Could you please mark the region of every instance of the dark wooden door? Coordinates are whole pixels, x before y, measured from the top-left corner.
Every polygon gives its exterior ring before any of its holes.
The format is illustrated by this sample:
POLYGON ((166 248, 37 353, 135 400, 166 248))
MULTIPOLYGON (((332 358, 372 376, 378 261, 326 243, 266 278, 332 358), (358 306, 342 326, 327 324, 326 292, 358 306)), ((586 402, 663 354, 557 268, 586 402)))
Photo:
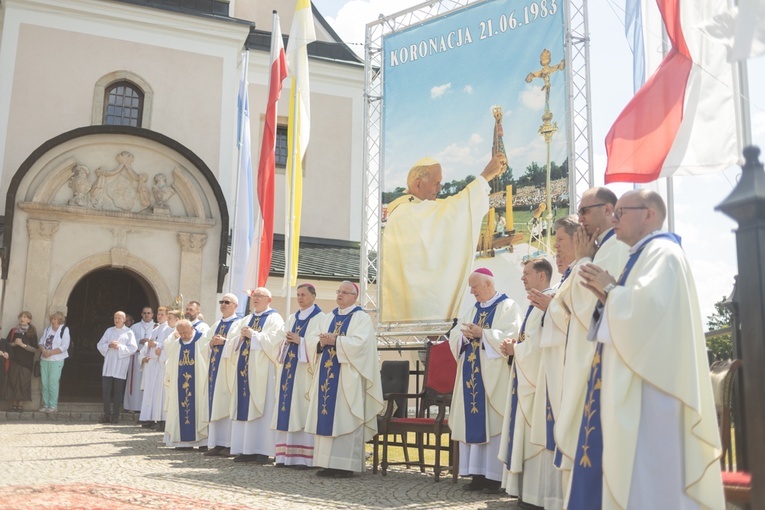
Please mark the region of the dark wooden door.
POLYGON ((101 401, 101 374, 103 363, 103 358, 96 346, 106 329, 114 325, 113 316, 116 311, 123 311, 140 321, 140 311, 145 306, 151 306, 155 311, 157 306, 157 298, 151 288, 139 275, 123 269, 105 268, 94 271, 82 278, 77 284, 70 295, 67 303, 68 313, 66 324, 70 329, 71 344, 61 377, 60 396, 61 400, 66 402, 81 401, 101 401))

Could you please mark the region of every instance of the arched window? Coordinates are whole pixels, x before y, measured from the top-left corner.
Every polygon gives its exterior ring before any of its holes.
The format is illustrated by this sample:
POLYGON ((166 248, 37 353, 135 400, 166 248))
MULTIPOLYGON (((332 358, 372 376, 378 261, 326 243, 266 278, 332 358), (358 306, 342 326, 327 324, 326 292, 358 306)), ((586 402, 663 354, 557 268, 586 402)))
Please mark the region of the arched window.
POLYGON ((92 125, 126 125, 151 129, 151 122, 154 92, 150 84, 136 73, 126 70, 117 70, 109 73, 101 77, 95 84, 93 106, 91 121, 92 125))
POLYGON ((138 127, 142 125, 144 94, 139 87, 132 83, 127 81, 120 81, 107 86, 104 93, 103 120, 103 125, 124 125, 138 127))

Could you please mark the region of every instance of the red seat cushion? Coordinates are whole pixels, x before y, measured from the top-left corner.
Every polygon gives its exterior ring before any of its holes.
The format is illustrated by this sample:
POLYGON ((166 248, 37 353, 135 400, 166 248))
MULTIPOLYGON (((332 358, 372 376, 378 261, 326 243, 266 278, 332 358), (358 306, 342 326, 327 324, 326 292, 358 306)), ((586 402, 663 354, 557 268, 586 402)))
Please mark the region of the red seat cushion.
MULTIPOLYGON (((393 423, 407 425, 405 424, 418 425, 435 425, 435 419, 431 418, 394 418, 389 422, 393 423)), ((445 419, 443 422, 444 425, 448 426, 448 420, 445 419)))
POLYGON ((734 486, 751 487, 751 474, 746 472, 740 471, 735 472, 723 471, 722 476, 723 485, 728 486, 734 486))

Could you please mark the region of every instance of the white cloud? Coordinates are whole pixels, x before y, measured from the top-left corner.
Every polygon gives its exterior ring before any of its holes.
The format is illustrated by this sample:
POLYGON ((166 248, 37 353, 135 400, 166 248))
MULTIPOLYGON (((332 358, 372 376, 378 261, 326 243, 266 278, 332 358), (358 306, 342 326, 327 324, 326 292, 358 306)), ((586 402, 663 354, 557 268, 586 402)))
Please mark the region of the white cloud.
POLYGON ((471 135, 470 139, 470 143, 473 144, 479 144, 483 142, 485 140, 477 133, 475 133, 471 135))
POLYGON ((445 94, 450 91, 451 87, 451 83, 447 83, 447 84, 435 86, 431 88, 431 99, 437 99, 445 94))
POLYGON ((540 86, 531 85, 527 85, 525 89, 519 95, 519 100, 528 108, 532 110, 542 110, 544 107, 545 95, 540 86))
POLYGON ((350 0, 338 10, 336 17, 324 16, 343 41, 349 44, 350 48, 363 58, 366 24, 377 20, 380 14, 390 15, 413 6, 413 0, 350 0))
POLYGON ((463 89, 464 92, 469 95, 472 95, 473 91, 473 89, 472 85, 467 84, 463 89))

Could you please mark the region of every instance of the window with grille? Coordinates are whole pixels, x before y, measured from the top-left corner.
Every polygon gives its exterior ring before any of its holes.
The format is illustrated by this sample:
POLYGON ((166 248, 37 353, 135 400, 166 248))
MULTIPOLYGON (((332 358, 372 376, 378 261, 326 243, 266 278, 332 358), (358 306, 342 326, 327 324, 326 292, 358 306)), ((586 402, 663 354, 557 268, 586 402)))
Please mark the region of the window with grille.
POLYGON ((110 85, 105 91, 104 97, 103 124, 108 125, 124 125, 137 127, 141 127, 144 98, 144 94, 138 87, 131 83, 126 81, 122 81, 110 85))
POLYGON ((275 165, 278 167, 285 168, 287 163, 288 147, 287 141, 288 129, 286 125, 278 125, 276 133, 275 156, 275 165))

